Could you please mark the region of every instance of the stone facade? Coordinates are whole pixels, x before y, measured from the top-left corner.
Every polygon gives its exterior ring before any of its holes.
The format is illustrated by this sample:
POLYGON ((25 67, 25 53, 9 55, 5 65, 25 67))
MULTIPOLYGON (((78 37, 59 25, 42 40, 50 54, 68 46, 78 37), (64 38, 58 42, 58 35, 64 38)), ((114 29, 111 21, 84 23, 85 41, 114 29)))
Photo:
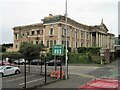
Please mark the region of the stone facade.
MULTIPOLYGON (((51 48, 53 44, 64 44, 65 46, 66 38, 66 33, 65 20, 65 16, 60 15, 56 15, 54 16, 50 14, 48 17, 45 17, 42 19, 43 23, 33 24, 32 25, 18 26, 13 28, 14 32, 14 45, 13 47, 15 51, 18 51, 19 49, 20 44, 24 42, 30 42, 34 44, 43 43, 47 48, 51 48)), ((114 49, 114 34, 110 33, 108 33, 108 29, 107 28, 103 22, 103 19, 100 25, 90 26, 79 23, 69 18, 68 19, 67 25, 68 31, 68 37, 67 35, 68 41, 68 47, 72 47, 70 48, 74 49, 78 47, 102 47, 104 49, 110 49, 110 50, 114 49)))

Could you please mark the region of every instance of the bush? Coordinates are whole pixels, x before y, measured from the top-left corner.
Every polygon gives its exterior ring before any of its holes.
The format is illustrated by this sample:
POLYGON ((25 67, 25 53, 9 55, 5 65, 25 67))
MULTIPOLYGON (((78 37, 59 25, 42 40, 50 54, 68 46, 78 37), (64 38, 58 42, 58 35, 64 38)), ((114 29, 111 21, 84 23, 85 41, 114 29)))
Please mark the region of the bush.
POLYGON ((93 63, 95 63, 100 64, 101 62, 101 56, 97 55, 93 55, 92 58, 93 63))
POLYGON ((3 59, 7 57, 13 59, 17 59, 22 57, 20 53, 16 52, 4 52, 6 53, 2 53, 2 57, 3 59))
POLYGON ((100 47, 87 47, 89 48, 83 47, 79 47, 78 49, 77 47, 78 53, 83 53, 90 52, 92 54, 96 55, 97 53, 97 56, 100 52, 101 47, 100 49, 100 47))
POLYGON ((78 53, 86 53, 86 47, 80 47, 78 48, 77 49, 78 53))
POLYGON ((69 53, 69 56, 68 63, 78 64, 81 63, 83 64, 92 63, 92 58, 90 53, 86 54, 81 53, 83 54, 77 53, 69 53))

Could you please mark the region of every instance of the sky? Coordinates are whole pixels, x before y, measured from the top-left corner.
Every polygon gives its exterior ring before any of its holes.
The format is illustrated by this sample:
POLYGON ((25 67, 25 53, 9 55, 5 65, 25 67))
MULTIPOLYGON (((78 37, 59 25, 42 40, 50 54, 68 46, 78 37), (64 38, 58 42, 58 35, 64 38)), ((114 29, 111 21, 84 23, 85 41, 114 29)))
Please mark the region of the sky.
MULTIPOLYGON (((59 14, 64 15, 65 13, 65 0, 0 0, 0 44, 6 43, 13 43, 13 32, 12 28, 16 26, 28 25, 31 24, 39 23, 43 22, 40 20, 42 19, 50 14, 57 15, 59 14)), ((68 17, 80 23, 88 25, 100 25, 102 17, 103 19, 103 23, 105 24, 109 31, 109 33, 112 33, 116 35, 114 36, 118 36, 118 1, 120 0, 67 0, 68 7, 67 9, 68 17)))

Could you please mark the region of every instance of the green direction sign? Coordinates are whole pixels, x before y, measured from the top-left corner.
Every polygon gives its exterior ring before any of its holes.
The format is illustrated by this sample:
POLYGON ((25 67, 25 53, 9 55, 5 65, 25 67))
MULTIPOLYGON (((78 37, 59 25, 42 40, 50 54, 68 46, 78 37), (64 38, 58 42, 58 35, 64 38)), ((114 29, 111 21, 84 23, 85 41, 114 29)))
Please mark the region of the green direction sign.
POLYGON ((53 45, 52 50, 52 55, 56 55, 60 56, 64 55, 64 45, 53 45))

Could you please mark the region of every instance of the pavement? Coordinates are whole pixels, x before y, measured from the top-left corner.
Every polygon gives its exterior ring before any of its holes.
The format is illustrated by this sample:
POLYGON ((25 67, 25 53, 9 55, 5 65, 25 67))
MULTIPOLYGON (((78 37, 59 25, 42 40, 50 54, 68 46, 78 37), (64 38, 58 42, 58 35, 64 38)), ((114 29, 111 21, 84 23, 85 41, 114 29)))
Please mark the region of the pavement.
POLYGON ((40 87, 39 87, 33 90, 38 90, 46 88, 53 89, 62 89, 62 90, 66 89, 64 90, 69 89, 73 89, 78 90, 79 87, 84 84, 96 78, 112 78, 119 79, 118 76, 118 75, 120 76, 119 72, 119 68, 120 60, 117 60, 109 64, 104 65, 99 68, 98 68, 93 71, 89 72, 86 74, 78 74, 80 75, 69 74, 69 79, 65 80, 63 80, 53 83, 40 87))

